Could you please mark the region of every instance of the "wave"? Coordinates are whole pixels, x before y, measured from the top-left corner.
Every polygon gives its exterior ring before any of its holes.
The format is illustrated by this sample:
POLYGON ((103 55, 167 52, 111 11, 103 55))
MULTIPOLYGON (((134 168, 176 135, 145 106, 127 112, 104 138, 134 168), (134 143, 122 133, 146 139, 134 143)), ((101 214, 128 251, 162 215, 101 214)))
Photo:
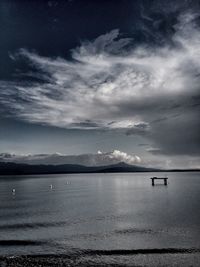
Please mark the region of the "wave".
MULTIPOLYGON (((193 248, 156 248, 134 249, 125 249, 103 250, 84 250, 76 248, 70 248, 68 252, 66 250, 66 254, 40 254, 40 256, 52 256, 50 255, 57 256, 66 256, 71 257, 79 255, 80 256, 113 256, 117 255, 121 256, 126 255, 136 255, 141 254, 139 255, 154 254, 183 254, 200 253, 200 248, 196 248, 192 247, 193 248)), ((45 245, 56 246, 56 242, 51 242, 40 240, 17 240, 14 239, 10 240, 0 240, 0 246, 43 246, 45 245)))
POLYGON ((41 241, 27 240, 0 240, 0 246, 25 246, 29 245, 34 246, 42 245, 46 242, 41 241))
POLYGON ((29 229, 45 227, 46 227, 63 226, 69 224, 65 221, 60 221, 62 222, 52 222, 36 223, 24 223, 14 224, 10 224, 0 225, 0 230, 13 230, 24 229, 28 228, 29 229))
POLYGON ((120 250, 89 250, 83 251, 83 254, 90 255, 97 255, 101 256, 117 255, 126 255, 145 254, 169 254, 188 253, 198 253, 200 252, 200 248, 153 248, 151 249, 138 249, 124 250, 118 249, 120 250))
POLYGON ((151 229, 147 229, 133 228, 129 228, 127 229, 115 230, 114 233, 117 234, 135 234, 137 233, 144 234, 142 233, 147 234, 153 234, 157 233, 157 232, 151 229))

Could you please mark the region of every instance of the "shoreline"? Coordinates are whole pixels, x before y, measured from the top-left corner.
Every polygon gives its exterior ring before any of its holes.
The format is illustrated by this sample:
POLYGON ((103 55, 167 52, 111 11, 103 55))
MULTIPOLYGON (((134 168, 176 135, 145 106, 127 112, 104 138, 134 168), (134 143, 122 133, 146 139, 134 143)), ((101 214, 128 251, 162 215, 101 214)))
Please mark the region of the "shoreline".
POLYGON ((52 266, 58 267, 63 266, 81 266, 85 267, 100 266, 128 266, 153 267, 160 266, 158 267, 175 266, 189 266, 198 267, 200 262, 200 249, 178 249, 169 248, 165 249, 149 249, 127 250, 92 250, 80 252, 81 253, 76 252, 68 255, 66 254, 40 254, 34 255, 4 256, 0 256, 0 266, 3 267, 48 267, 52 266))

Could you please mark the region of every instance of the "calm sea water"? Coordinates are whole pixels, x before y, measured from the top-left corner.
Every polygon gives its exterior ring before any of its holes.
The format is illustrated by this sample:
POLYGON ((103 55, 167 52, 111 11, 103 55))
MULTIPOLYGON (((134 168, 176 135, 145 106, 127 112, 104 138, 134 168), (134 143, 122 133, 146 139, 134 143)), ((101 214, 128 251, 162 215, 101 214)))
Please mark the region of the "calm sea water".
POLYGON ((0 255, 41 254, 47 254, 70 253, 74 251, 97 250, 129 250, 146 249, 185 248, 189 249, 200 248, 200 172, 185 172, 183 173, 168 173, 169 181, 168 186, 161 185, 151 186, 150 176, 162 176, 166 174, 142 173, 102 174, 52 175, 16 176, 12 177, 0 176, 0 255), (16 194, 11 194, 14 187, 16 194))

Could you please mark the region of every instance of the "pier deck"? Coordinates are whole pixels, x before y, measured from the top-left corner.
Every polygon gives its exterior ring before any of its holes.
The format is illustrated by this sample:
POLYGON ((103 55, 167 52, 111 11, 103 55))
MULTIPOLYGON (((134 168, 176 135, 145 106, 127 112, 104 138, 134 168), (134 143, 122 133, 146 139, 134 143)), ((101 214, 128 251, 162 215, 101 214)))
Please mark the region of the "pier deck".
POLYGON ((165 177, 153 177, 149 179, 153 180, 152 181, 152 186, 156 185, 155 184, 155 180, 163 180, 164 181, 164 185, 168 186, 167 185, 167 179, 169 178, 165 177))

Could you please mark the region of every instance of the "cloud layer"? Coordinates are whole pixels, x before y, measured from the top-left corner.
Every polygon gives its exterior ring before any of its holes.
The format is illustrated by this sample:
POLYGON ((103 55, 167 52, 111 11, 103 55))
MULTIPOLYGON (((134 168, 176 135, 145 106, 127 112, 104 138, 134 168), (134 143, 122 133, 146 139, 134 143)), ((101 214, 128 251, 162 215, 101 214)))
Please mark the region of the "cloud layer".
POLYGON ((71 59, 55 58, 48 58, 22 48, 17 54, 11 56, 13 60, 24 60, 33 70, 22 75, 26 77, 26 81, 17 80, 12 82, 1 81, 0 101, 3 113, 34 123, 45 124, 70 129, 90 129, 120 130, 130 135, 140 135, 150 140, 152 144, 151 153, 172 154, 183 154, 198 155, 200 146, 199 133, 200 126, 199 114, 200 93, 199 89, 200 79, 200 35, 199 28, 196 23, 197 17, 194 13, 180 15, 178 24, 174 26, 174 33, 171 38, 170 42, 158 47, 140 45, 136 46, 131 38, 124 38, 117 29, 98 37, 92 41, 86 41, 71 51, 71 59))
POLYGON ((39 154, 19 155, 7 153, 1 153, 0 156, 0 161, 7 162, 23 163, 30 164, 52 164, 56 165, 61 164, 76 164, 88 166, 102 166, 119 163, 120 162, 124 162, 128 164, 137 164, 141 163, 141 159, 137 156, 129 155, 127 153, 119 151, 120 150, 112 150, 114 151, 104 153, 100 151, 96 154, 69 155, 64 155, 59 153, 51 154, 39 154))

